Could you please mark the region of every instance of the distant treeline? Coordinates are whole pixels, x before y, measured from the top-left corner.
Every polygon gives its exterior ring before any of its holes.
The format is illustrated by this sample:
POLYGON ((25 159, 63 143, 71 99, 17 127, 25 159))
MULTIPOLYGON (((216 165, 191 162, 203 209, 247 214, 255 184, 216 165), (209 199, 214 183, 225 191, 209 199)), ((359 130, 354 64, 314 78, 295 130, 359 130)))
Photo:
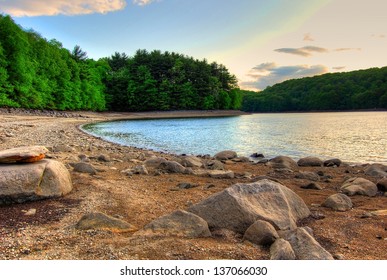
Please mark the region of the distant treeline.
POLYGON ((71 51, 63 48, 62 44, 56 40, 48 41, 32 30, 25 31, 13 21, 11 17, 0 15, 0 107, 19 107, 35 109, 76 110, 94 110, 137 111, 160 110, 201 109, 240 109, 242 102, 242 94, 238 87, 236 77, 230 74, 225 66, 215 63, 209 63, 205 60, 199 60, 179 54, 167 52, 138 50, 134 56, 130 57, 123 53, 116 53, 108 58, 102 58, 97 61, 87 58, 87 54, 78 45, 71 51))
POLYGON ((343 73, 324 74, 319 76, 290 80, 271 86, 260 92, 244 91, 242 110, 250 112, 271 112, 294 111, 344 110, 373 109, 387 109, 387 67, 381 68, 373 68, 369 69, 343 73))

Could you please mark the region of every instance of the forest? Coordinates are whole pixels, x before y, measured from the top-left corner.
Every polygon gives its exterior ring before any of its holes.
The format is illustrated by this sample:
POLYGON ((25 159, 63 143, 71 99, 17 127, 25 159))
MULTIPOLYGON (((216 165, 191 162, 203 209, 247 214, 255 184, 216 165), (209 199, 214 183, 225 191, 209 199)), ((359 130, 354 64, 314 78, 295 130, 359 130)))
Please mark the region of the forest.
POLYGON ((32 109, 114 111, 188 110, 239 109, 242 103, 242 94, 238 86, 236 77, 229 73, 228 69, 223 65, 200 60, 173 52, 168 52, 139 50, 131 57, 124 53, 115 53, 110 57, 94 60, 87 57, 87 53, 77 46, 71 51, 63 47, 61 43, 54 39, 47 40, 33 30, 25 30, 14 22, 10 16, 0 15, 0 107, 19 107, 32 109))
POLYGON ((331 73, 318 76, 290 80, 271 86, 260 92, 248 91, 244 91, 242 110, 250 112, 273 112, 296 111, 318 111, 341 110, 362 110, 387 109, 387 67, 383 67, 342 73, 331 73))

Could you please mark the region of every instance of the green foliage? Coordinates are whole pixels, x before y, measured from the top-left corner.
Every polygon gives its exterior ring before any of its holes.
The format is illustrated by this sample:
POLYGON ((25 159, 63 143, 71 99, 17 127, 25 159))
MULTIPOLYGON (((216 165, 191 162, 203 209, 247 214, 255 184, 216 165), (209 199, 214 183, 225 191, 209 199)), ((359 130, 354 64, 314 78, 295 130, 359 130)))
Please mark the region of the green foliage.
POLYGON ((387 109, 387 67, 381 68, 373 68, 369 69, 343 73, 327 74, 310 78, 305 78, 286 81, 267 88, 262 92, 243 91, 243 101, 242 110, 250 112, 271 112, 294 111, 346 110, 367 109, 387 109))

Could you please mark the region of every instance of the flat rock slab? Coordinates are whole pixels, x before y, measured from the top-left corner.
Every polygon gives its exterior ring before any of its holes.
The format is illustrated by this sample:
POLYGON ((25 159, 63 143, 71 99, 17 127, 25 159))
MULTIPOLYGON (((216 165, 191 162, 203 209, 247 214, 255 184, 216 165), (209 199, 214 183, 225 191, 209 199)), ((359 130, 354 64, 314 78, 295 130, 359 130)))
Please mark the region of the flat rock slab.
POLYGON ((278 183, 268 180, 263 180, 249 184, 236 184, 228 188, 221 192, 217 193, 198 203, 191 207, 187 210, 205 219, 211 229, 220 229, 222 228, 229 229, 242 234, 257 220, 263 220, 269 222, 277 229, 291 229, 296 228, 296 222, 301 219, 308 217, 311 213, 303 200, 296 194, 288 188, 278 183))
POLYGON ((138 229, 125 221, 118 219, 102 213, 97 212, 95 213, 90 213, 83 216, 78 222, 75 226, 76 229, 81 230, 91 230, 89 229, 104 230, 118 233, 127 232, 132 232, 138 229))
POLYGON ((332 260, 334 259, 330 253, 323 248, 305 228, 298 228, 294 230, 284 231, 279 233, 279 235, 290 243, 295 254, 297 260, 332 260))
POLYGON ((47 147, 41 146, 27 146, 23 147, 19 147, 0 151, 0 163, 30 163, 39 161, 43 159, 48 151, 47 147))
POLYGON ((21 203, 28 201, 33 201, 48 198, 59 197, 69 193, 72 189, 72 184, 70 174, 66 168, 62 163, 52 160, 42 160, 38 162, 26 164, 16 164, 0 165, 0 204, 21 203))
POLYGON ((207 222, 198 216, 192 213, 182 210, 178 210, 170 214, 160 217, 146 225, 143 230, 139 231, 136 235, 140 235, 173 236, 193 238, 204 237, 210 237, 211 235, 207 222))

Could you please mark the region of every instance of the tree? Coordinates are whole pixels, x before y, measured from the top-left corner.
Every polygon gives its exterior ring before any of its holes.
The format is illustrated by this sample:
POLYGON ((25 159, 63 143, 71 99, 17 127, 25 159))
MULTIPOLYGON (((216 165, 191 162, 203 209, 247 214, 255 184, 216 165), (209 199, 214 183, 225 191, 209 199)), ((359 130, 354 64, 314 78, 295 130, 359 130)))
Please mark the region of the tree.
POLYGON ((86 52, 82 50, 80 46, 76 45, 73 50, 72 53, 72 57, 77 61, 85 61, 88 57, 87 58, 87 54, 86 52))

